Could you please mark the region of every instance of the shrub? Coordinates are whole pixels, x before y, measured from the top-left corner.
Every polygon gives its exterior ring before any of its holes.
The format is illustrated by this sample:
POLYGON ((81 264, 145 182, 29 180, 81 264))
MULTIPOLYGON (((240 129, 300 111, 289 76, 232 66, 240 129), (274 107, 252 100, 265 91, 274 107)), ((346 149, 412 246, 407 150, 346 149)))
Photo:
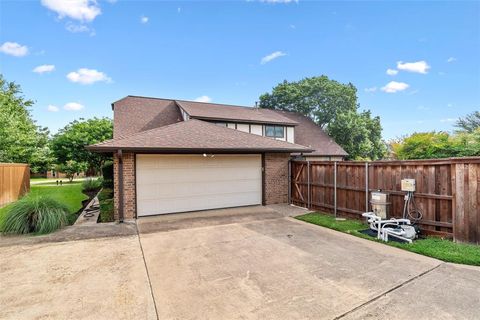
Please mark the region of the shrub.
POLYGON ((95 191, 101 188, 102 182, 101 180, 97 179, 88 178, 82 182, 82 190, 88 192, 95 191))
POLYGON ((67 215, 69 211, 67 206, 48 196, 26 196, 12 205, 5 215, 5 220, 3 226, 3 233, 15 233, 19 234, 34 233, 43 234, 52 232, 65 225, 67 221, 67 215))
POLYGON ((107 162, 102 168, 103 177, 103 181, 102 185, 104 188, 108 188, 112 189, 113 187, 113 181, 114 177, 113 168, 113 162, 107 162))
POLYGON ((98 196, 98 200, 100 201, 108 199, 112 199, 113 197, 113 190, 108 188, 104 188, 99 194, 98 196))
POLYGON ((113 162, 108 162, 103 165, 102 170, 104 180, 113 180, 113 162))
POLYGON ((99 222, 110 222, 114 221, 114 216, 113 195, 113 191, 112 189, 104 188, 100 193, 98 196, 99 201, 100 205, 100 211, 99 222))

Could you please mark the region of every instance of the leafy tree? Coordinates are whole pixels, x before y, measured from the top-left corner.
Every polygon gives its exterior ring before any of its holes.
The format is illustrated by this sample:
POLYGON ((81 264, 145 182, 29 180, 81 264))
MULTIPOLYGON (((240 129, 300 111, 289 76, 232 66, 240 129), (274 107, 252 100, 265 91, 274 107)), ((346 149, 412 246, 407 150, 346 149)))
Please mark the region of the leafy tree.
POLYGON ((260 96, 260 107, 288 111, 297 112, 309 117, 347 151, 350 159, 377 159, 382 157, 387 149, 381 138, 382 129, 379 117, 372 117, 370 111, 358 112, 359 106, 357 102, 357 90, 352 83, 344 84, 330 79, 326 76, 317 77, 306 78, 296 82, 284 81, 273 88, 271 93, 266 93, 260 96))
POLYGON ((455 126, 461 130, 458 131, 463 131, 471 133, 475 131, 476 129, 480 128, 480 111, 476 111, 472 113, 463 118, 461 118, 456 122, 455 126))
POLYGON ((349 112, 340 114, 337 117, 327 128, 327 133, 340 145, 349 153, 350 157, 354 156, 356 160, 365 159, 377 159, 382 158, 386 151, 386 146, 381 137, 381 126, 379 117, 372 118, 370 111, 366 111, 359 113, 350 110, 349 112))
POLYGON ((392 158, 401 159, 428 159, 454 157, 471 156, 480 156, 480 127, 471 133, 464 132, 451 135, 445 132, 432 132, 416 133, 393 142, 390 145, 392 153, 392 158))
POLYGON ((272 93, 266 93, 260 96, 260 107, 265 108, 297 112, 308 116, 316 123, 323 128, 336 119, 337 115, 357 110, 357 103, 356 88, 350 83, 346 85, 330 79, 326 76, 304 78, 297 82, 292 82, 284 81, 273 88, 272 93))
POLYGON ((112 120, 107 118, 95 118, 86 120, 82 119, 71 122, 53 136, 51 143, 53 151, 59 163, 65 164, 69 161, 82 162, 87 163, 88 169, 93 170, 96 172, 101 172, 101 168, 105 161, 111 158, 111 156, 91 152, 85 149, 85 146, 101 142, 112 138, 113 134, 113 127, 112 120))
POLYGON ((69 160, 62 164, 58 165, 57 167, 57 171, 65 173, 66 176, 69 180, 71 182, 76 174, 78 174, 87 170, 88 164, 85 162, 78 162, 73 160, 69 160))
POLYGON ((20 86, 13 82, 7 82, 0 73, 0 162, 11 162, 28 163, 33 172, 38 172, 45 171, 49 169, 54 159, 48 145, 48 137, 49 133, 46 128, 42 128, 36 125, 32 118, 30 109, 34 102, 25 98, 22 94, 20 86))

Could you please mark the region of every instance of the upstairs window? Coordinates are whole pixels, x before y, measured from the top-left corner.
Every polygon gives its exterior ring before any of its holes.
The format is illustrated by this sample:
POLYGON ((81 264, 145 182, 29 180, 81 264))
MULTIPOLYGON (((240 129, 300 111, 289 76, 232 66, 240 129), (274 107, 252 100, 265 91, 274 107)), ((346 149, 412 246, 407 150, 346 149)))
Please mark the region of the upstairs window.
POLYGON ((285 128, 284 126, 280 126, 266 125, 265 128, 265 136, 275 138, 284 138, 285 134, 285 128))

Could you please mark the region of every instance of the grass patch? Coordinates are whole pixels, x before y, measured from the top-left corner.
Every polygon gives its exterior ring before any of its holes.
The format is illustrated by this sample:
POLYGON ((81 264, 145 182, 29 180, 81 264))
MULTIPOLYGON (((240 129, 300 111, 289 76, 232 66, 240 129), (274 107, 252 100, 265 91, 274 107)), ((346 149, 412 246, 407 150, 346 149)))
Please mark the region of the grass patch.
POLYGON ((99 223, 100 222, 110 222, 114 221, 114 209, 113 194, 113 190, 108 188, 104 188, 99 194, 98 196, 100 207, 99 223))
POLYGON ((368 225, 357 220, 353 220, 337 221, 333 216, 320 213, 310 213, 301 216, 297 216, 296 219, 342 232, 350 234, 363 238, 383 243, 395 247, 413 252, 448 262, 471 265, 480 266, 480 246, 469 244, 456 243, 447 239, 443 239, 435 237, 428 237, 424 239, 419 239, 410 244, 406 243, 386 242, 368 236, 358 231, 368 229, 368 225))
MULTIPOLYGON (((88 196, 82 193, 82 187, 81 182, 64 183, 63 186, 49 185, 45 185, 41 184, 37 185, 31 185, 31 189, 28 196, 47 196, 65 205, 68 210, 67 219, 67 224, 73 224, 77 217, 76 213, 82 208, 82 201, 88 199, 88 196)), ((2 232, 6 213, 13 207, 15 203, 13 203, 0 209, 0 230, 2 232)))

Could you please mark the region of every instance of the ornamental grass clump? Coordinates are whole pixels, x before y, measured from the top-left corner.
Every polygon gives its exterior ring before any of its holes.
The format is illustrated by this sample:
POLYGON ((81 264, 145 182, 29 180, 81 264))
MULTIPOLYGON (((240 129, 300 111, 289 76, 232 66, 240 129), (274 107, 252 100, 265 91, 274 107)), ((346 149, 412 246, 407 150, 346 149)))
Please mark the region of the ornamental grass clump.
POLYGON ((10 209, 7 211, 4 222, 3 231, 5 233, 25 234, 30 233, 44 234, 52 232, 67 224, 67 215, 69 212, 68 208, 63 204, 48 196, 26 196, 12 205, 10 209))
POLYGON ((100 189, 102 185, 103 179, 100 178, 96 179, 88 178, 82 182, 82 190, 88 192, 96 191, 100 189))

